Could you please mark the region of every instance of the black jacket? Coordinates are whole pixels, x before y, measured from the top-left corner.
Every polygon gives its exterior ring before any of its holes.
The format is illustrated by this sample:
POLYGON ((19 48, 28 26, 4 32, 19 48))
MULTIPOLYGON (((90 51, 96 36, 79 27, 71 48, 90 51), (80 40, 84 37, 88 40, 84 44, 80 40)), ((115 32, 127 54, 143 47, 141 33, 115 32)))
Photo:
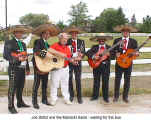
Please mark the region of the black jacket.
MULTIPOLYGON (((138 46, 137 41, 135 39, 129 38, 129 40, 128 44, 127 49, 136 49, 138 46)), ((123 53, 123 49, 121 48, 123 48, 122 44, 120 45, 119 45, 113 49, 113 53, 114 59, 116 55, 114 55, 118 52, 123 53)), ((121 36, 120 38, 115 39, 113 43, 113 45, 117 43, 121 40, 122 40, 121 36)))
MULTIPOLYGON (((12 66, 18 66, 22 63, 20 61, 13 57, 11 55, 12 52, 18 52, 19 51, 19 47, 17 42, 15 38, 11 39, 13 40, 6 40, 4 46, 4 50, 3 54, 4 60, 5 58, 8 62, 9 60, 9 65, 12 66)), ((24 51, 27 51, 26 45, 23 41, 22 43, 24 51)), ((30 71, 29 70, 29 64, 27 59, 26 70, 30 71)))
MULTIPOLYGON (((84 40, 77 39, 77 48, 81 53, 85 54, 85 45, 84 40)), ((67 41, 67 45, 71 46, 71 52, 73 53, 72 40, 72 38, 71 38, 67 41)))
MULTIPOLYGON (((88 57, 88 58, 92 58, 99 50, 99 45, 93 45, 95 46, 91 46, 93 47, 87 51, 86 54, 88 57)), ((113 57, 111 56, 110 56, 105 60, 103 61, 105 61, 109 63, 110 63, 110 59, 113 57)), ((109 49, 110 47, 110 46, 106 44, 106 49, 109 49)), ((112 55, 112 51, 110 51, 110 54, 112 55)))
MULTIPOLYGON (((33 53, 39 53, 39 55, 42 51, 43 50, 47 50, 47 48, 46 48, 44 40, 41 38, 36 40, 35 41, 33 47, 33 53)), ((35 58, 33 56, 33 60, 32 58, 33 61, 34 66, 35 64, 35 58)))

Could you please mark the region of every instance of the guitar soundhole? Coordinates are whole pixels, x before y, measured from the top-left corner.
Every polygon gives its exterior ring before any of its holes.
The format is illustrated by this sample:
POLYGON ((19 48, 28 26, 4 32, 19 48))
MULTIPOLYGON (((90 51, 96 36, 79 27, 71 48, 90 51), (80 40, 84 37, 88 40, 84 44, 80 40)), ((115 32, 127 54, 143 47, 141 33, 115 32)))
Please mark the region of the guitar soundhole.
POLYGON ((53 62, 57 62, 57 58, 53 58, 53 62))

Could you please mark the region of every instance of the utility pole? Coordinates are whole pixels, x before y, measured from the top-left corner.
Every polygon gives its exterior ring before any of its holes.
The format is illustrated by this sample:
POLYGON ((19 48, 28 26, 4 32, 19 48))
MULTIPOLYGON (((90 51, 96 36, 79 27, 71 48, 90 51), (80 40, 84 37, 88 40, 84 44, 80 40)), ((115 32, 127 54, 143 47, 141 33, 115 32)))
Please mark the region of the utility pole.
POLYGON ((7 30, 7 0, 5 0, 5 20, 6 26, 5 26, 7 30))
POLYGON ((7 32, 8 25, 7 24, 8 21, 7 16, 7 0, 5 0, 5 27, 6 31, 4 31, 4 41, 7 40, 9 40, 9 36, 7 32))

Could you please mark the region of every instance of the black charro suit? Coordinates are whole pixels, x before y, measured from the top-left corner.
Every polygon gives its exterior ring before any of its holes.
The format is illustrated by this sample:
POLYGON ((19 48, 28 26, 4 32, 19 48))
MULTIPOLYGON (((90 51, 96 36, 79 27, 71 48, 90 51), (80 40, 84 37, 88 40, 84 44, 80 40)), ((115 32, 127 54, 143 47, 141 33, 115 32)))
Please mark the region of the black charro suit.
MULTIPOLYGON (((49 73, 43 75, 39 74, 39 73, 36 67, 35 59, 33 56, 33 58, 32 62, 33 60, 34 72, 34 81, 33 85, 32 98, 32 102, 34 106, 34 108, 38 108, 39 110, 39 105, 37 103, 37 95, 38 89, 40 85, 40 80, 42 83, 42 103, 48 103, 47 98, 47 89, 48 79, 48 75, 49 73)), ((41 38, 36 40, 35 40, 33 48, 33 53, 35 53, 41 57, 45 57, 46 53, 43 53, 42 49, 43 50, 47 50, 49 47, 49 45, 46 47, 44 40, 41 38)))
MULTIPOLYGON (((94 79, 93 84, 93 92, 92 97, 91 99, 93 100, 98 99, 99 95, 100 87, 100 78, 102 75, 102 87, 103 99, 106 101, 108 101, 109 85, 110 68, 110 62, 111 56, 106 59, 107 60, 102 61, 102 62, 98 67, 93 69, 93 75, 94 79)), ((98 52, 100 48, 99 45, 93 45, 91 49, 87 51, 86 56, 87 54, 88 58, 91 58, 92 59, 94 55, 98 52)), ((105 49, 109 49, 110 47, 109 45, 105 44, 105 49)), ((110 53, 111 55, 111 52, 110 53)))
MULTIPOLYGON (((120 85, 123 72, 124 74, 124 87, 123 96, 123 100, 127 100, 128 98, 128 94, 130 86, 130 80, 132 69, 132 65, 128 68, 121 68, 116 62, 115 69, 115 81, 114 96, 115 100, 118 100, 119 96, 120 85)), ((127 49, 136 49, 137 47, 137 41, 135 39, 129 38, 129 40, 128 44, 127 49)), ((116 53, 119 52, 122 54, 123 52, 122 44, 114 48, 114 56, 116 56, 116 53)), ((121 40, 123 39, 121 38, 117 38, 116 40, 115 38, 113 45, 115 44, 121 40)))
MULTIPOLYGON (((25 82, 25 71, 30 71, 29 68, 28 60, 27 59, 26 64, 25 66, 21 66, 21 62, 17 59, 11 56, 12 51, 13 52, 18 53, 20 50, 19 46, 15 38, 11 39, 13 40, 9 40, 5 41, 3 57, 8 61, 9 61, 8 73, 9 77, 9 81, 8 98, 8 106, 9 110, 11 109, 15 109, 14 106, 14 96, 16 91, 17 104, 18 108, 19 106, 21 107, 25 104, 22 98, 22 95, 25 82)), ((26 47, 25 43, 21 42, 21 43, 23 47, 23 51, 26 51, 26 47)))
MULTIPOLYGON (((70 100, 73 99, 74 95, 73 84, 72 80, 73 78, 73 72, 74 70, 76 84, 76 88, 78 101, 79 103, 83 103, 81 102, 82 100, 81 85, 81 77, 82 65, 80 60, 78 63, 78 65, 73 65, 71 62, 69 65, 69 88, 70 96, 70 100)), ((85 54, 85 45, 84 40, 77 39, 77 51, 79 51, 84 54, 85 54)), ((69 45, 71 49, 72 55, 73 53, 72 39, 70 38, 67 43, 67 45, 69 45)))

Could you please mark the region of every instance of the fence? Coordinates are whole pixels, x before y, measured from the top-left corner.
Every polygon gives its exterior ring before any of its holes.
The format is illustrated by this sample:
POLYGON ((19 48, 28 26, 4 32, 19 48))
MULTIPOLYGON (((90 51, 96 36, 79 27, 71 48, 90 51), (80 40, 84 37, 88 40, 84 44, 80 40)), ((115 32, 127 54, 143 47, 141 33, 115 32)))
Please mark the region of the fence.
MULTIPOLYGON (((88 80, 93 78, 92 72, 88 72, 90 73, 82 73, 82 79, 85 79, 82 82, 82 86, 84 86, 84 89, 88 89, 89 88, 85 86, 90 86, 90 84, 92 89, 92 84, 93 84, 92 80, 90 81, 88 80), (86 80, 87 78, 87 82, 86 80)), ((132 76, 138 76, 136 77, 140 76, 138 77, 145 76, 151 76, 151 70, 149 70, 145 72, 141 71, 137 72, 132 72, 132 76)), ((7 71, 8 63, 7 61, 3 60, 3 58, 0 58, 0 71, 6 72, 7 71)), ((138 60, 134 60, 134 64, 146 64, 147 67, 147 64, 151 64, 151 59, 136 59, 138 60)), ((25 78, 27 79, 25 80, 30 81, 29 83, 28 81, 25 87, 26 94, 28 95, 28 93, 30 90, 29 91, 28 86, 31 86, 31 81, 32 79, 33 81, 34 77, 33 75, 30 75, 25 78)), ((140 52, 144 52, 142 53, 149 52, 147 53, 151 52, 151 47, 144 47, 140 49, 140 52)), ((147 36, 150 34, 146 33, 132 33, 131 36, 147 36)), ((79 35, 81 36, 95 36, 100 34, 98 33, 86 33, 84 34, 79 35)), ((0 78, 0 80, 8 80, 8 76, 6 75, 1 75, 0 78)), ((88 67, 88 65, 87 61, 82 61, 83 68, 84 67, 88 67)), ((121 34, 119 33, 107 33, 105 34, 109 34, 113 36, 118 36, 121 34)), ((111 72, 111 74, 110 78, 113 79, 115 77, 115 73, 113 72, 111 72)), ((0 53, 3 53, 3 45, 1 45, 0 49, 0 53)), ((30 48, 28 48, 28 52, 31 53, 32 53, 32 49, 30 48)), ((112 60, 111 63, 113 65, 115 64, 115 60, 112 60)), ((30 67, 32 67, 32 63, 30 61, 30 67)), ((123 79, 121 84, 122 86, 124 82, 123 79)), ((86 48, 87 51, 90 48, 86 48)), ((114 84, 112 80, 111 84, 114 84)), ((50 79, 50 76, 49 77, 50 79)))

